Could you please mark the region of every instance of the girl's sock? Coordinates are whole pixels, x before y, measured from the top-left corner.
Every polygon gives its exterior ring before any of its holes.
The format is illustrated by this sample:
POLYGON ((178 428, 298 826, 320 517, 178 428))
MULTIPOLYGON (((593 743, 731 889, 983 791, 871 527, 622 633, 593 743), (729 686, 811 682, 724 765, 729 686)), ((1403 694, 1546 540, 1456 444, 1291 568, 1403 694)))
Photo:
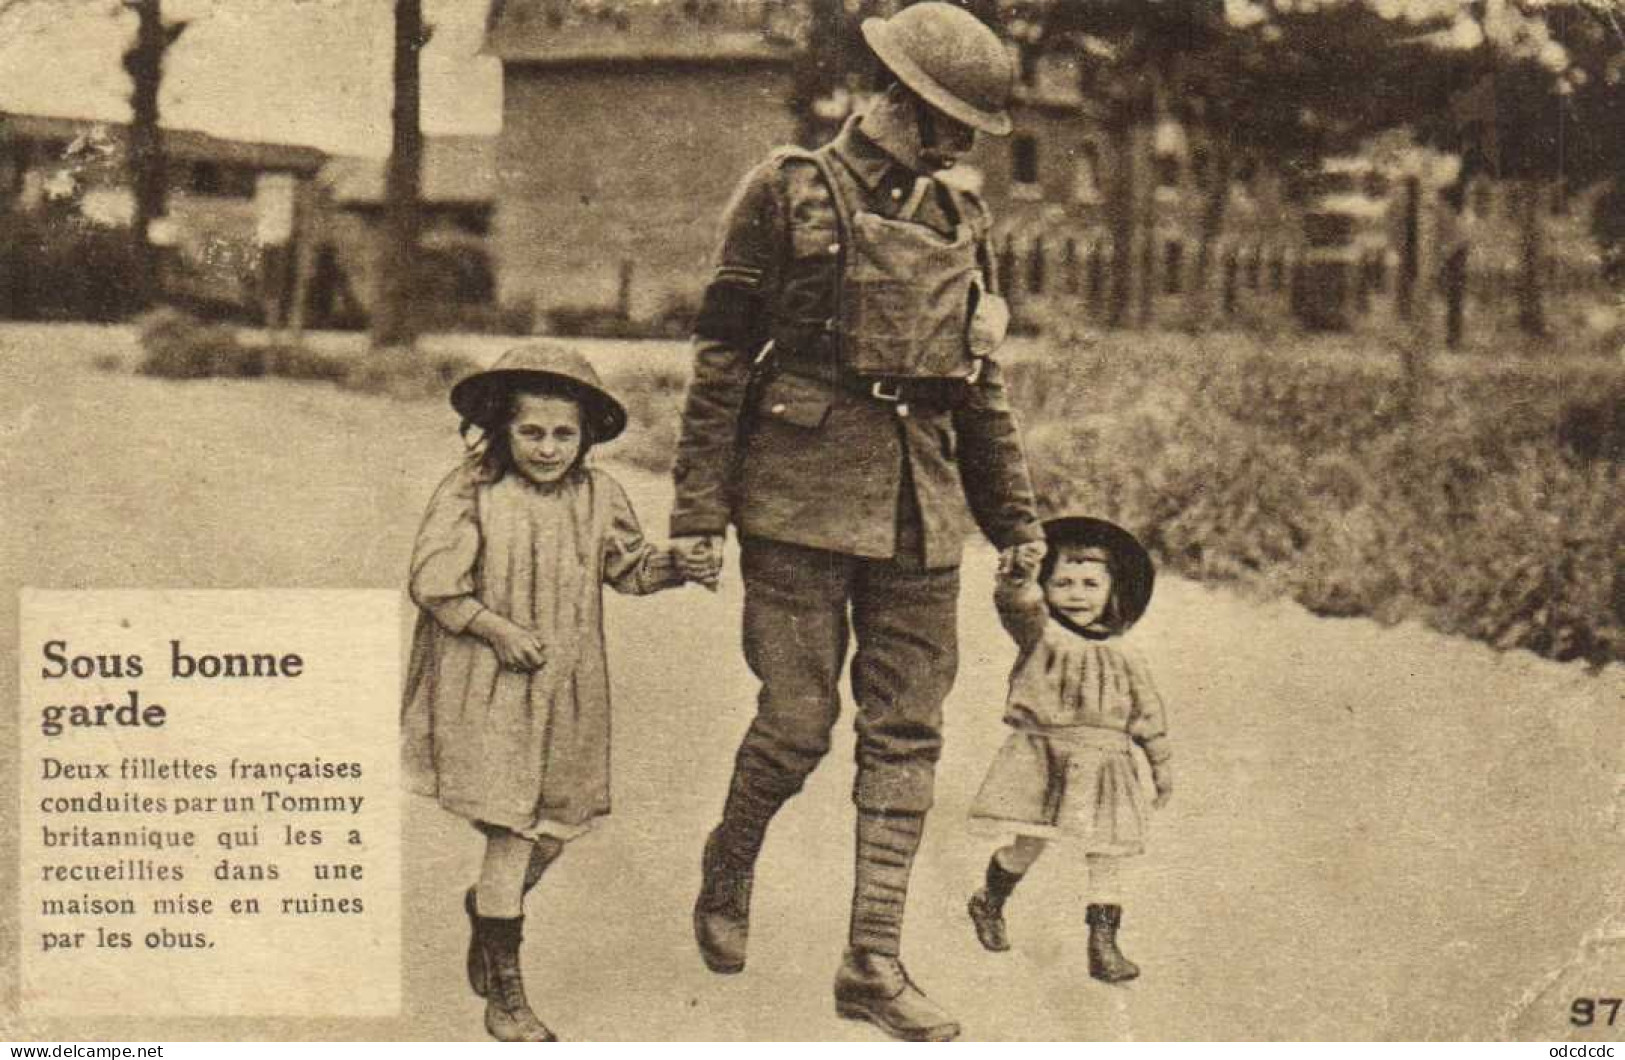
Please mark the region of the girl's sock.
POLYGON ((1005 902, 1023 877, 1023 873, 1013 872, 1002 866, 997 851, 989 860, 986 871, 985 890, 989 904, 995 909, 1002 909, 1005 902))
POLYGON ((1121 858, 1109 855, 1087 855, 1086 860, 1089 902, 1101 904, 1121 904, 1122 899, 1121 872, 1121 858))
POLYGON ((560 840, 551 836, 544 835, 539 837, 532 843, 532 847, 522 881, 521 900, 538 884, 546 871, 563 851, 564 843, 560 840))
POLYGON ((522 895, 525 874, 535 846, 528 840, 509 831, 488 835, 480 878, 476 888, 476 908, 480 916, 494 918, 514 918, 522 915, 522 895))

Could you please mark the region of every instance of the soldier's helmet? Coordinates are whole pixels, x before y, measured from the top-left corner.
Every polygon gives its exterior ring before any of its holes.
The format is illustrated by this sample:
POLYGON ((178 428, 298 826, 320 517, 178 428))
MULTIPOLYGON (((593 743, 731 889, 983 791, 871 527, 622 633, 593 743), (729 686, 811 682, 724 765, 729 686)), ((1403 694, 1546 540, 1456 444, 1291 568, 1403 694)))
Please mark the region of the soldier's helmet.
POLYGON ((992 30, 967 11, 944 2, 915 3, 887 19, 869 18, 862 23, 863 36, 877 56, 898 80, 932 106, 959 122, 993 135, 1008 135, 1012 127, 1007 111, 1015 70, 1003 44, 992 30))

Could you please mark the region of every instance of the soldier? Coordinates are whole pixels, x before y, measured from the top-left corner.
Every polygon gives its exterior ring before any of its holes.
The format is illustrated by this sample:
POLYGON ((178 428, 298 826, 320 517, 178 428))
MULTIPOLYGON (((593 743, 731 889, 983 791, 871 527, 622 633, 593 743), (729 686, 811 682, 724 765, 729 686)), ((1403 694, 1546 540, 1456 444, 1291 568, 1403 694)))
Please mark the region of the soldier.
POLYGON ((857 707, 857 855, 848 949, 835 980, 837 1012, 908 1040, 949 1040, 960 1032, 956 1022, 912 984, 898 957, 909 872, 932 799, 942 708, 957 667, 956 614, 965 505, 1003 556, 1044 549, 1029 476, 997 363, 989 359, 1009 317, 994 287, 986 212, 977 198, 934 177, 970 150, 977 130, 1005 136, 1013 70, 997 35, 968 13, 945 3, 921 3, 861 28, 892 80, 868 111, 817 152, 781 149, 746 176, 727 212, 719 258, 696 322, 695 359, 676 462, 672 537, 698 574, 719 561, 726 524, 733 522, 740 540, 746 660, 761 684, 756 715, 739 749, 722 819, 706 842, 693 925, 702 955, 713 972, 734 973, 745 966, 752 873, 769 822, 825 755, 839 708, 838 684, 852 636, 856 641, 851 680, 857 707))

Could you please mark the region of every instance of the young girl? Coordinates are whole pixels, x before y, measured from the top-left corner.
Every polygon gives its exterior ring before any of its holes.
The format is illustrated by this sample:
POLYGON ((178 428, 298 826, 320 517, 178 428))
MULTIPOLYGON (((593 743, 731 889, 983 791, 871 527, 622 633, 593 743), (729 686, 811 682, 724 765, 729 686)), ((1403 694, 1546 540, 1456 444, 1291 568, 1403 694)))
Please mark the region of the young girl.
POLYGON ((974 822, 1017 837, 989 858, 985 886, 971 897, 968 909, 981 945, 995 953, 1010 948, 1002 909, 1011 892, 1053 838, 1074 842, 1086 854, 1090 974, 1108 983, 1133 979, 1140 970, 1119 951, 1115 936, 1121 921, 1118 877, 1120 857, 1143 852, 1147 813, 1130 748, 1139 746, 1150 763, 1158 809, 1167 803, 1173 788, 1165 710, 1142 660, 1124 648, 1120 636, 1142 616, 1152 594, 1154 572, 1148 553, 1132 535, 1108 521, 1069 516, 1044 524, 1049 548, 1041 559, 1017 554, 1008 570, 1001 570, 994 598, 1002 620, 1020 650, 1010 681, 1005 720, 1014 730, 991 766, 970 812, 974 822))
POLYGON ((555 1041, 526 1002, 519 960, 524 898, 568 842, 609 811, 609 700, 600 590, 604 581, 623 593, 647 594, 715 573, 645 541, 627 497, 613 478, 585 463, 590 448, 621 433, 627 414, 580 355, 566 348, 537 344, 515 350, 452 389, 451 404, 481 437, 435 492, 419 531, 411 567, 410 592, 421 610, 412 648, 403 711, 405 766, 409 786, 472 822, 487 839, 479 881, 464 897, 473 933, 466 966, 473 991, 487 1001, 485 1024, 491 1036, 502 1041, 555 1041))

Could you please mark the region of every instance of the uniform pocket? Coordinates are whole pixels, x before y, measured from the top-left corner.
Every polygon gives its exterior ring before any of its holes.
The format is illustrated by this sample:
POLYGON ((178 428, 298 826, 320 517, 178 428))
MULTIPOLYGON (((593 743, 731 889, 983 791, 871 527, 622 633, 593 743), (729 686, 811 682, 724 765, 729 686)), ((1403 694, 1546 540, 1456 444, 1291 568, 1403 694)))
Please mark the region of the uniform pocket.
POLYGON ((834 395, 827 384, 788 374, 779 374, 764 387, 757 403, 757 410, 762 419, 776 421, 806 429, 815 430, 821 428, 828 417, 834 395))

